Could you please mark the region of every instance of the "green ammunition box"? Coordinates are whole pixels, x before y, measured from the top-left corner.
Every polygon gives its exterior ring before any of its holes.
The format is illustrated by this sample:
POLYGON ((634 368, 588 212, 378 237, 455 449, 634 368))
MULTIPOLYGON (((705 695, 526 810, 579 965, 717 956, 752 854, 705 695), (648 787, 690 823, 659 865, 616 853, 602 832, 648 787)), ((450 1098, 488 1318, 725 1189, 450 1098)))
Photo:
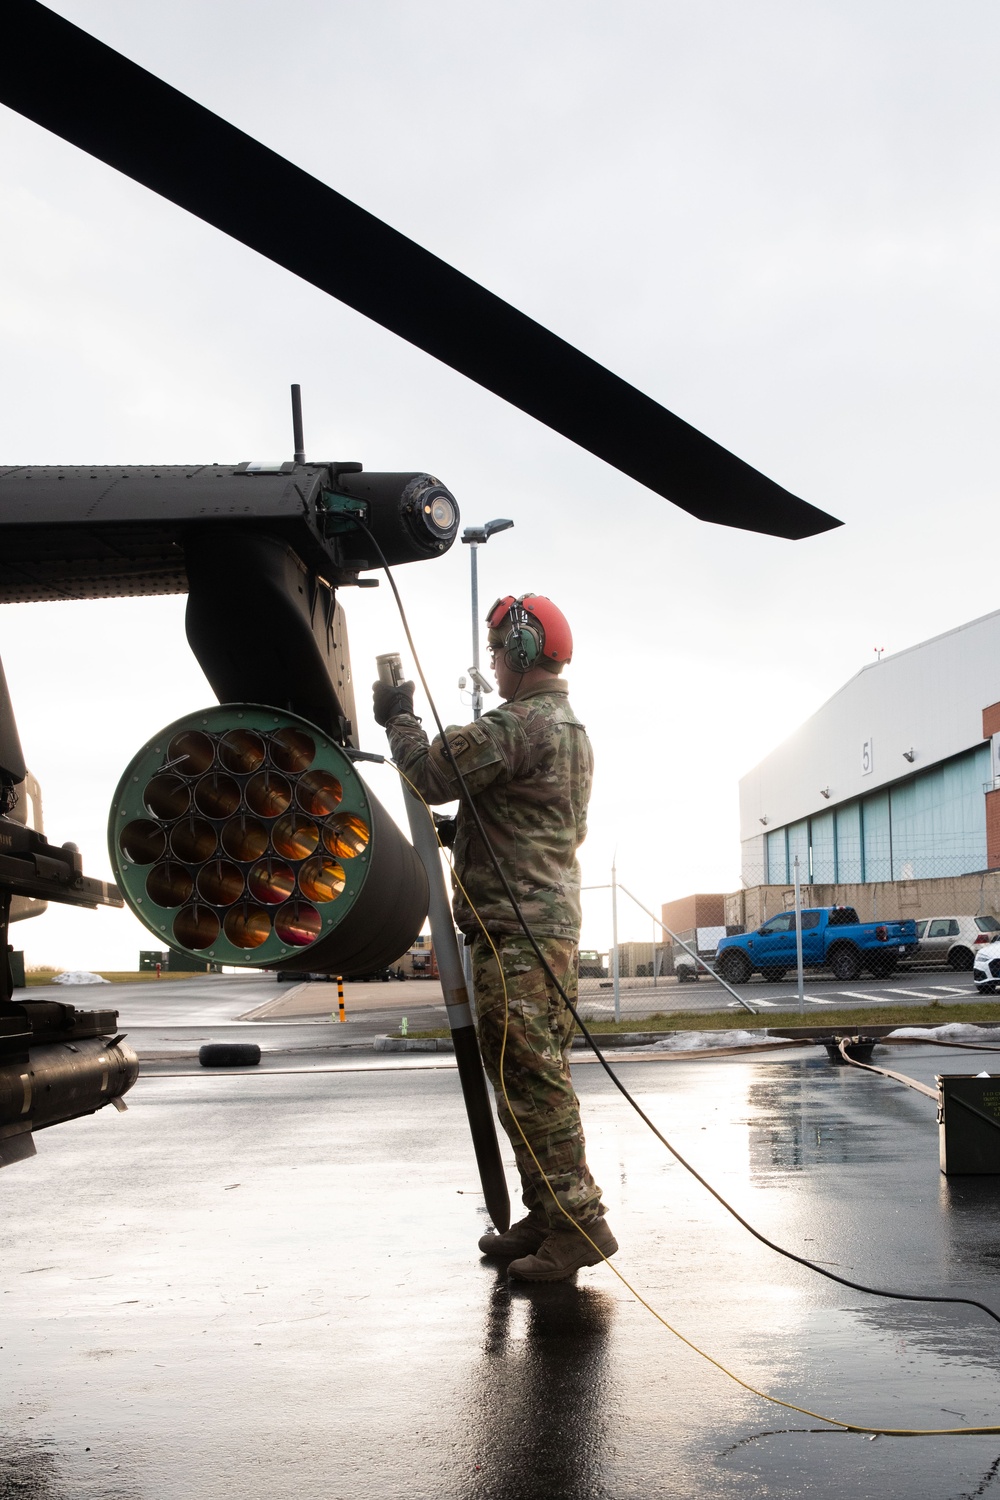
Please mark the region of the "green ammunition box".
POLYGON ((939 1099, 938 1111, 940 1158, 940 1170, 947 1175, 1000 1175, 1000 1076, 980 1077, 969 1075, 938 1075, 939 1099))

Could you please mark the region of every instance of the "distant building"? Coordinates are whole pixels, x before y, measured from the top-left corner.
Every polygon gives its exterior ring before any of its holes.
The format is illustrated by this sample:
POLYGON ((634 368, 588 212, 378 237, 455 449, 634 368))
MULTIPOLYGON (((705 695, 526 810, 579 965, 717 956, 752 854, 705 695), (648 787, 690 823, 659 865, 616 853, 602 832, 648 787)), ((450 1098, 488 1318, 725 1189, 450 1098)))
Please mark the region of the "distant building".
POLYGON ((688 933, 700 927, 710 927, 724 925, 724 895, 717 893, 708 894, 700 893, 683 897, 663 904, 661 914, 663 925, 686 940, 688 933))
POLYGON ((163 973, 222 973, 222 963, 214 963, 208 960, 201 961, 169 948, 168 950, 139 950, 139 971, 155 971, 159 965, 163 973))
MULTIPOLYGON (((830 886, 938 879, 1000 868, 1000 610, 865 667, 781 745, 739 782, 743 887, 790 885, 798 855, 801 882, 830 886)), ((780 693, 781 670, 760 681, 760 691, 780 693)))
POLYGON ((619 944, 619 978, 650 977, 658 977, 669 970, 665 965, 665 951, 662 945, 649 942, 628 941, 619 944))
POLYGON ((393 967, 400 969, 406 977, 436 979, 439 975, 431 936, 427 933, 417 937, 406 954, 402 955, 393 967))

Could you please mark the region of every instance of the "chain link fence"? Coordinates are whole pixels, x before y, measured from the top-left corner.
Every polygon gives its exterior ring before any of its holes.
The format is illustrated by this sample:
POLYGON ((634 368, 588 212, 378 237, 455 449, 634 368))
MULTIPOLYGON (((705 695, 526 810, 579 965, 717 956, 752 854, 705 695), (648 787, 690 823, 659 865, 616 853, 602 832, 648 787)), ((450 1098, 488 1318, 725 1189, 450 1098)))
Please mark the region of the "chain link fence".
POLYGON ((683 1009, 698 982, 702 991, 711 990, 720 1007, 739 1004, 736 991, 713 973, 712 964, 716 944, 726 930, 722 925, 680 933, 671 932, 654 911, 617 880, 617 872, 613 867, 609 884, 584 887, 585 892, 606 891, 610 905, 613 944, 606 952, 580 947, 579 1004, 584 1020, 615 1020, 641 1018, 661 1011, 683 1009), (618 927, 619 911, 623 904, 628 910, 627 924, 640 912, 651 921, 660 936, 653 941, 619 941, 618 927))
MULTIPOLYGON (((613 932, 608 951, 581 948, 579 997, 584 1020, 636 1019, 666 1011, 736 1008, 741 1002, 755 1009, 754 994, 762 985, 785 981, 793 993, 796 970, 782 970, 733 986, 713 971, 716 943, 725 935, 756 932, 795 909, 794 884, 760 879, 717 899, 724 923, 671 934, 651 908, 633 895, 612 870, 612 881, 585 890, 607 892, 613 932), (618 941, 618 914, 625 911, 623 930, 634 931, 638 911, 658 925, 660 941, 618 941)), ((824 883, 811 878, 813 851, 807 846, 802 862, 801 909, 807 911, 825 907, 852 907, 861 923, 913 921, 917 951, 901 960, 896 971, 900 975, 937 972, 970 977, 976 948, 1000 939, 1000 870, 962 869, 968 855, 950 857, 946 844, 935 857, 936 876, 919 879, 851 880, 824 883)), ((835 978, 822 969, 811 969, 808 983, 835 978)), ((857 872, 846 859, 842 865, 844 876, 857 872)))

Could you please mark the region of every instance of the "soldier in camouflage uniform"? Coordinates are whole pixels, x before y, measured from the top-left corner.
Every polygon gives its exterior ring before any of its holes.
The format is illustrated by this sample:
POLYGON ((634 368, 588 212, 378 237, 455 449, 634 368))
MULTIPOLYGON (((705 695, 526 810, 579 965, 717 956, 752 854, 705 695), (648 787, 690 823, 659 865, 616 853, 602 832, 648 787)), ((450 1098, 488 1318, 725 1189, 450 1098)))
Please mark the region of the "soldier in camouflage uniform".
MULTIPOLYGON (((574 1020, 528 941, 465 804, 460 801, 454 845, 455 870, 469 900, 457 885, 453 903, 456 922, 471 944, 479 1040, 486 1070, 496 1092, 498 1116, 510 1139, 520 1174, 527 1216, 503 1234, 486 1234, 479 1241, 482 1252, 510 1260, 509 1273, 527 1280, 559 1280, 617 1250, 596 1183, 588 1170, 579 1110, 568 1063, 574 1020), (506 991, 500 977, 493 945, 499 954, 506 991), (597 1249, 573 1227, 579 1224, 597 1249)), ((573 653, 566 617, 547 599, 529 595, 497 601, 488 618, 495 673, 504 702, 477 721, 445 733, 486 833, 537 942, 570 999, 577 997, 580 881, 576 852, 585 835, 594 759, 586 731, 572 711, 560 672, 573 653)), ((461 796, 457 778, 437 739, 430 743, 413 711, 413 684, 375 685, 375 716, 386 728, 395 762, 429 803, 445 803, 461 796)))

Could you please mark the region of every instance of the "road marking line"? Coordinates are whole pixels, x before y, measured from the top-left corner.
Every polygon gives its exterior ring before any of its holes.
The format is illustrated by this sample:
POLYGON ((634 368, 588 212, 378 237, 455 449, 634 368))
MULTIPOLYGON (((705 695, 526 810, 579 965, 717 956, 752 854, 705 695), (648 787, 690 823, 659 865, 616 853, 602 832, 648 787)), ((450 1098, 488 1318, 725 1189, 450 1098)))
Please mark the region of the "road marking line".
POLYGON ((855 998, 869 1002, 882 1003, 891 1003, 891 998, 877 995, 870 992, 852 992, 842 991, 837 993, 842 996, 848 998, 855 998))
POLYGON ((929 986, 926 988, 935 990, 942 993, 961 994, 970 994, 974 991, 969 987, 962 988, 951 986, 929 986))
POLYGON ((818 997, 804 996, 803 998, 810 1003, 821 1005, 836 1005, 836 1001, 818 997))
POLYGON ((919 992, 900 989, 895 989, 892 995, 901 995, 905 997, 920 998, 920 999, 929 1000, 934 998, 934 994, 927 991, 919 992))

